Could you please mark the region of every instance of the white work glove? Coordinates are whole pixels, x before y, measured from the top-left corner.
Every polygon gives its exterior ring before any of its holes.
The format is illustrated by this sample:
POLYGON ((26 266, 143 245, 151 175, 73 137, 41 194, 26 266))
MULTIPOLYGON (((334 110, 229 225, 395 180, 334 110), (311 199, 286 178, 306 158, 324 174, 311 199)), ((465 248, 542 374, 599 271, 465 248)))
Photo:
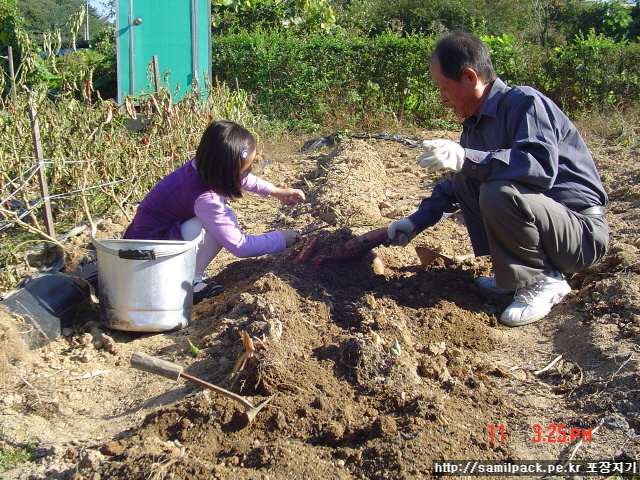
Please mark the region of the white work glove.
POLYGON ((405 246, 416 236, 415 225, 407 218, 394 221, 388 228, 387 231, 387 235, 391 245, 405 246))
POLYGON ((462 168, 465 156, 465 151, 458 143, 448 140, 441 139, 437 140, 424 140, 421 145, 429 151, 417 157, 418 162, 421 167, 426 168, 429 174, 440 170, 450 170, 454 172, 459 172, 462 168))

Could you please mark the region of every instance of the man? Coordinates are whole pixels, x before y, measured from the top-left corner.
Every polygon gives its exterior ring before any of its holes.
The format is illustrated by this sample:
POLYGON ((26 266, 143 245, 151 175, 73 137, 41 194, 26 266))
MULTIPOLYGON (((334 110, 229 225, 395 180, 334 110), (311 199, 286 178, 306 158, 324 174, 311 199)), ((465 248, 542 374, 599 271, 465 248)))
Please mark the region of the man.
POLYGON ((500 322, 509 326, 521 326, 540 320, 572 290, 561 274, 582 271, 599 261, 606 251, 609 233, 604 211, 608 200, 591 155, 575 126, 552 101, 530 87, 508 87, 496 76, 487 47, 480 39, 466 32, 456 31, 438 41, 430 60, 430 73, 439 90, 442 102, 461 118, 463 126, 460 144, 447 140, 423 141, 428 151, 418 157, 419 164, 430 172, 449 170, 453 172, 451 179, 436 186, 430 197, 424 199, 416 212, 391 224, 388 229, 388 236, 392 244, 405 246, 414 236, 457 210, 461 210, 476 256, 491 255, 494 277, 480 277, 475 280, 481 289, 498 294, 515 293, 514 300, 501 315, 500 322))

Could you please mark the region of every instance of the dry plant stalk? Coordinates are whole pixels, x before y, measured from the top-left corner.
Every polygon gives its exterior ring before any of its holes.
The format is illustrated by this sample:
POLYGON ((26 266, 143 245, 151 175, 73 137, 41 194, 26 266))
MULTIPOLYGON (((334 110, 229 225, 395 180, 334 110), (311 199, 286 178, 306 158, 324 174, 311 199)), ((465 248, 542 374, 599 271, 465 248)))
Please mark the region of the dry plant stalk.
POLYGON ((26 223, 19 219, 17 213, 0 206, 0 213, 14 217, 11 221, 12 222, 31 233, 32 233, 40 237, 61 247, 64 247, 58 240, 52 237, 43 231, 26 223))
MULTIPOLYGON (((233 386, 249 360, 256 362, 258 361, 258 357, 253 339, 249 336, 247 332, 243 330, 242 336, 244 351, 242 355, 237 361, 231 373, 231 386, 233 386)), ((262 348, 266 350, 266 347, 262 341, 256 338, 256 340, 262 348)))

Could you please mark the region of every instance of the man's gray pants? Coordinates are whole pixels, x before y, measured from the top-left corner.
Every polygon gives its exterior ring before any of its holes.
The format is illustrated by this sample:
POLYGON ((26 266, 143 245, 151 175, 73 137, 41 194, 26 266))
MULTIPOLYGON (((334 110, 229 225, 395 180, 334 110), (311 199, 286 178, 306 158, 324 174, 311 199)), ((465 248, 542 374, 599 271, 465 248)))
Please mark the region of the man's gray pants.
POLYGON ((482 182, 459 173, 453 176, 453 185, 476 256, 490 255, 497 286, 507 289, 516 289, 538 282, 553 270, 566 273, 573 273, 585 270, 599 261, 607 250, 609 231, 605 215, 584 215, 574 212, 550 198, 521 184, 502 180, 482 182))

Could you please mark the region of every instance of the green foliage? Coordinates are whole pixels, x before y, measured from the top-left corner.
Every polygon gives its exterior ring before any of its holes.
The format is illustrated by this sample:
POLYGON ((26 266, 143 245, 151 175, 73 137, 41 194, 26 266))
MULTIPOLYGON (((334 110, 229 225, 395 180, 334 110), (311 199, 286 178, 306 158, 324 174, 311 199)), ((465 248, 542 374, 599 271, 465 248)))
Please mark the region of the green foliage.
POLYGON ((268 117, 288 122, 292 125, 315 123, 370 123, 374 117, 389 117, 415 114, 423 118, 430 118, 442 112, 440 107, 419 102, 429 97, 424 88, 434 89, 428 82, 428 60, 434 39, 418 36, 401 37, 389 32, 370 39, 325 35, 307 36, 304 41, 285 33, 271 32, 247 32, 213 38, 213 76, 232 84, 236 83, 254 96, 257 108, 268 117))
POLYGON ((212 0, 212 24, 214 33, 230 32, 239 30, 252 31, 264 29, 273 30, 288 29, 299 32, 327 31, 335 24, 335 18, 332 6, 328 0, 291 0, 287 1, 277 0, 212 0))
MULTIPOLYGON (((22 17, 25 28, 37 43, 42 43, 42 35, 47 32, 60 31, 63 41, 69 45, 84 35, 86 0, 21 0, 16 3, 22 17), (79 28, 74 23, 74 17, 77 17, 79 12, 83 13, 79 28)), ((103 22, 98 18, 97 13, 93 6, 89 5, 89 32, 97 32, 102 28, 103 22)))
POLYGON ((517 50, 517 46, 514 35, 508 34, 504 34, 501 36, 484 36, 480 38, 486 43, 489 48, 494 66, 497 72, 504 72, 499 75, 508 83, 517 83, 518 74, 520 62, 518 61, 521 56, 517 50))
POLYGON ((94 36, 90 43, 91 49, 96 55, 94 56, 93 87, 99 94, 101 98, 116 98, 117 94, 117 81, 115 73, 117 70, 117 61, 115 43, 115 27, 107 25, 94 36))
MULTIPOLYGON (((440 104, 438 95, 428 73, 428 60, 435 41, 435 36, 404 35, 388 31, 374 37, 335 35, 310 35, 303 40, 286 32, 260 32, 220 35, 213 39, 213 75, 231 84, 235 84, 253 95, 257 109, 270 118, 294 127, 328 124, 338 129, 357 125, 370 126, 382 119, 402 119, 430 125, 451 119, 440 104)), ((607 35, 591 33, 585 36, 577 36, 572 42, 549 50, 539 45, 524 42, 511 34, 481 36, 490 49, 498 75, 511 85, 529 85, 546 93, 563 107, 573 111, 608 104, 634 103, 640 100, 640 71, 639 44, 629 42, 618 42, 607 35)), ((483 24, 475 27, 483 29, 487 26, 483 24)))
POLYGON ((530 85, 543 90, 547 87, 544 82, 547 75, 546 67, 549 57, 546 50, 538 46, 518 41, 514 35, 508 34, 503 34, 499 36, 481 36, 482 40, 488 45, 493 63, 497 73, 508 85, 530 85))
POLYGON ((32 460, 36 445, 33 443, 23 443, 15 447, 7 445, 0 449, 0 471, 8 470, 16 467, 17 464, 23 463, 32 460))
POLYGON ((571 39, 579 35, 586 36, 592 31, 618 41, 625 40, 634 40, 638 37, 634 32, 634 19, 632 15, 634 8, 624 1, 620 0, 597 0, 586 2, 579 2, 571 4, 571 8, 567 8, 560 19, 562 25, 561 29, 566 37, 571 39))
POLYGON ((547 88, 550 93, 561 105, 571 110, 588 109, 598 105, 620 105, 636 103, 640 98, 640 45, 636 43, 616 42, 611 38, 591 31, 586 36, 578 35, 572 43, 555 49, 555 55, 551 57, 547 88))
MULTIPOLYGON (((41 32, 40 37, 43 46, 38 45, 24 27, 25 23, 18 10, 14 7, 11 0, 0 0, 0 35, 13 49, 14 65, 16 84, 29 86, 45 84, 52 93, 75 91, 80 98, 85 91, 84 82, 89 82, 91 89, 98 89, 103 97, 115 96, 116 90, 116 77, 115 30, 107 26, 96 35, 93 41, 96 47, 92 50, 82 50, 59 56, 58 53, 63 44, 62 35, 58 29, 41 32)), ((81 26, 84 10, 77 10, 67 22, 71 31, 77 31, 81 26)), ((0 94, 8 92, 9 85, 8 62, 0 63, 5 74, 0 76, 0 94)), ((26 8, 30 8, 36 3, 27 2, 19 4, 26 8)))
POLYGON ((477 35, 487 35, 500 36, 504 34, 513 35, 517 38, 522 38, 522 32, 526 29, 531 27, 531 7, 527 2, 508 0, 475 0, 470 2, 469 10, 472 17, 471 24, 471 31, 477 35))
MULTIPOLYGON (((17 46, 18 44, 16 33, 16 30, 20 28, 22 23, 22 20, 13 0, 0 0, 0 45, 8 45, 17 46)), ((19 51, 14 53, 18 55, 21 53, 19 51)))
POLYGON ((373 37, 389 30, 399 33, 413 34, 420 33, 430 35, 457 28, 470 28, 472 20, 469 8, 471 2, 464 0, 396 0, 392 2, 385 0, 355 0, 346 7, 340 18, 340 24, 350 29, 356 28, 365 35, 373 37))
POLYGON ((359 35, 374 36, 389 30, 404 34, 437 35, 458 28, 466 29, 478 34, 500 35, 504 33, 517 33, 530 24, 530 13, 523 2, 514 2, 510 0, 397 0, 390 2, 386 0, 355 0, 342 5, 337 10, 337 24, 348 31, 355 32, 359 35), (483 26, 480 31, 477 26, 483 26))

